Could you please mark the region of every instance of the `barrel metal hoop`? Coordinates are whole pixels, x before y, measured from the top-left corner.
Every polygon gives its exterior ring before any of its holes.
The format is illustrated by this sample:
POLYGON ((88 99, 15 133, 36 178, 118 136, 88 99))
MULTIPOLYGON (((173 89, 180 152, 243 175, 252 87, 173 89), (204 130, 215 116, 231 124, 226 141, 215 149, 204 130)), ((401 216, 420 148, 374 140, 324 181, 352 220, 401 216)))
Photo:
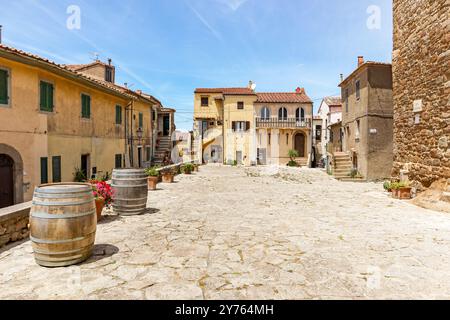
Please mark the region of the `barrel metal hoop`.
POLYGON ((64 199, 77 198, 81 196, 90 196, 92 195, 92 191, 86 191, 82 193, 75 195, 72 193, 69 194, 63 193, 57 195, 55 194, 50 194, 46 192, 37 192, 37 190, 34 194, 34 198, 35 197, 46 199, 52 199, 57 197, 59 199, 64 199))
POLYGON ((32 218, 45 219, 70 219, 88 216, 90 215, 94 215, 96 212, 96 210, 93 210, 86 213, 78 214, 73 213, 71 214, 51 214, 40 212, 32 212, 31 215, 32 218))
POLYGON ((67 202, 44 202, 33 200, 32 204, 34 205, 45 206, 68 206, 75 206, 82 205, 90 203, 94 203, 94 199, 90 199, 92 200, 85 201, 67 202))
POLYGON ((139 188, 148 187, 148 185, 147 184, 135 185, 118 185, 112 184, 111 186, 114 188, 139 188))
POLYGON ((33 252, 38 254, 51 256, 55 256, 69 254, 81 252, 88 250, 92 247, 91 243, 90 245, 73 250, 69 251, 60 251, 56 252, 40 250, 39 248, 33 248, 33 252))
POLYGON ((148 197, 144 197, 142 198, 134 198, 130 199, 130 198, 125 199, 121 198, 114 198, 114 201, 134 201, 132 202, 146 200, 148 199, 148 197))
POLYGON ((40 244, 61 244, 75 242, 85 240, 87 239, 92 235, 96 236, 95 235, 96 232, 94 231, 95 232, 85 235, 87 236, 72 239, 58 240, 50 240, 38 239, 32 236, 30 236, 30 240, 33 242, 40 244))

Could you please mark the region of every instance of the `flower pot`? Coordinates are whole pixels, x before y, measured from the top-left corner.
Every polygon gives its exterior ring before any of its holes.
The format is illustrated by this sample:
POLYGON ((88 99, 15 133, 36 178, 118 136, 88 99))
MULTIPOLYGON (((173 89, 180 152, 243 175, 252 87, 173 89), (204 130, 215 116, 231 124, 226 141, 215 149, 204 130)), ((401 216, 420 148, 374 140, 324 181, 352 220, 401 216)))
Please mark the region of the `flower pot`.
POLYGON ((199 167, 197 164, 194 168, 195 173, 196 172, 199 172, 199 167))
POLYGON ((165 183, 173 183, 174 181, 174 175, 171 173, 167 173, 162 175, 162 182, 165 183))
POLYGON ((157 184, 159 181, 159 177, 157 176, 149 176, 148 179, 148 190, 156 190, 157 186, 157 184))
POLYGON ((410 187, 403 187, 405 188, 400 188, 398 191, 398 198, 401 200, 410 200, 411 198, 411 192, 412 188, 410 187))
POLYGON ((184 170, 184 174, 188 175, 192 174, 192 171, 190 170, 184 170))
POLYGON ((101 220, 102 216, 102 212, 104 208, 105 204, 105 200, 102 198, 96 198, 95 200, 96 210, 97 222, 101 220))

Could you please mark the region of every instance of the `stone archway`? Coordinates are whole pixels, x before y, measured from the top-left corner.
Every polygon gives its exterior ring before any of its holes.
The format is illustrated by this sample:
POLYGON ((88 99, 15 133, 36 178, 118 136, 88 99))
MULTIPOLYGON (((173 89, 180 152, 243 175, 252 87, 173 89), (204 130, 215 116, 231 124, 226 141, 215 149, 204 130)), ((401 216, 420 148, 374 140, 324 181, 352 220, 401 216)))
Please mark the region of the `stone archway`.
MULTIPOLYGON (((14 148, 8 145, 0 143, 0 154, 4 167, 4 174, 8 175, 9 170, 11 170, 12 178, 12 188, 13 193, 12 197, 13 201, 13 204, 17 204, 22 203, 24 198, 23 191, 23 161, 21 156, 19 152, 14 148)), ((8 186, 4 189, 7 190, 8 186)))
POLYGON ((300 132, 294 135, 294 147, 295 149, 298 153, 300 158, 305 158, 306 156, 306 145, 307 147, 306 141, 306 137, 304 133, 300 132))

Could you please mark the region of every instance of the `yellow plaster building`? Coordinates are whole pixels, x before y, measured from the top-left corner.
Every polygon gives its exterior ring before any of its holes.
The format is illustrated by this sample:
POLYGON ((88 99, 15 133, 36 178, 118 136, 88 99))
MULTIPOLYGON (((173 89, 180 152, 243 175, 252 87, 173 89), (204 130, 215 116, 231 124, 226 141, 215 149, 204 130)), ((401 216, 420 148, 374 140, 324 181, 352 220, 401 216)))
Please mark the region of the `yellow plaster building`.
POLYGON ((299 154, 298 163, 304 166, 311 164, 313 103, 303 88, 298 88, 293 92, 276 92, 258 93, 254 91, 254 86, 251 82, 248 87, 234 88, 199 88, 194 91, 194 132, 196 155, 196 160, 205 163, 219 163, 245 165, 286 165, 289 161, 288 152, 292 149, 297 150, 299 154))
POLYGON ((154 120, 152 114, 154 110, 162 107, 158 100, 150 96, 146 96, 114 84, 115 70, 111 63, 106 64, 98 61, 88 65, 68 66, 60 65, 46 59, 0 44, 0 208, 31 200, 35 186, 44 183, 73 181, 75 169, 80 169, 87 178, 104 176, 111 173, 114 168, 126 166, 140 167, 150 162, 155 149, 153 144, 154 120))

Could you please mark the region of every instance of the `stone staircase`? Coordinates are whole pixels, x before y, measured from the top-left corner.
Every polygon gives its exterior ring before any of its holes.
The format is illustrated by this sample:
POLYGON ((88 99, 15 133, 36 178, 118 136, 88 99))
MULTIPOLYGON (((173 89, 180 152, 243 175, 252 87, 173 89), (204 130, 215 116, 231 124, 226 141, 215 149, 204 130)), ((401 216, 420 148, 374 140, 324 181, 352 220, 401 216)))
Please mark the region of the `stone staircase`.
POLYGON ((339 152, 334 154, 334 165, 333 174, 336 179, 341 180, 351 179, 350 176, 352 169, 353 166, 350 157, 347 153, 341 153, 339 152))
POLYGON ((158 137, 159 141, 159 144, 157 148, 156 147, 154 163, 157 165, 162 165, 167 152, 170 158, 170 155, 172 150, 171 145, 171 140, 170 136, 160 136, 162 137, 158 137))

